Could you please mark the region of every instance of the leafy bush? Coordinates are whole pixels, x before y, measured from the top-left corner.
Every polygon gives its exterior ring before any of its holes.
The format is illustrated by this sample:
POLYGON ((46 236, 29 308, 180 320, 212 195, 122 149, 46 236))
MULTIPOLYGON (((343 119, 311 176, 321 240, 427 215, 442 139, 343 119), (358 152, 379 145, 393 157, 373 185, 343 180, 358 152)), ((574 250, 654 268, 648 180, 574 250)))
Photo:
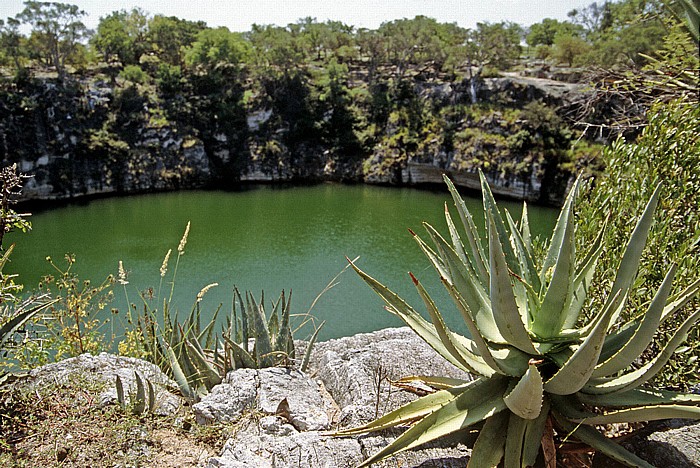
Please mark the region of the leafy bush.
MULTIPOLYGON (((680 288, 690 285, 696 278, 700 269, 700 173, 697 169, 700 165, 700 108, 692 100, 683 99, 664 104, 657 104, 648 114, 648 124, 635 143, 619 139, 603 151, 602 159, 606 167, 582 198, 579 211, 579 245, 588 245, 598 236, 600 223, 611 213, 634 212, 640 208, 639 200, 649 197, 657 184, 663 180, 664 190, 659 202, 662 213, 655 222, 650 234, 646 256, 642 257, 639 287, 630 297, 633 311, 652 299, 652 290, 648 285, 661 281, 670 262, 678 263, 677 283, 680 288)), ((657 382, 666 386, 687 388, 700 380, 700 363, 692 357, 700 355, 700 336, 697 329, 691 331, 687 352, 674 354, 669 364, 657 377, 657 382)), ((606 293, 601 286, 613 279, 614 267, 612 259, 619 255, 623 245, 623 239, 630 228, 625 217, 609 217, 610 228, 603 238, 603 246, 611 255, 601 259, 599 279, 590 294, 594 304, 599 305, 605 300, 606 293)), ((661 342, 667 339, 681 323, 681 318, 673 318, 661 325, 661 342)), ((696 300, 692 304, 692 311, 700 310, 700 303, 696 300)), ((657 352, 660 345, 655 344, 650 351, 657 352)))
POLYGON ((129 81, 136 84, 145 84, 149 79, 149 77, 145 71, 141 69, 141 67, 137 65, 128 65, 119 73, 119 77, 126 81, 129 81))
POLYGON ((481 173, 481 181, 488 242, 482 243, 470 213, 452 183, 446 178, 466 234, 466 244, 446 208, 445 212, 451 243, 430 225, 424 224, 436 248, 432 248, 414 234, 415 239, 436 270, 470 331, 471 339, 449 331, 433 299, 414 275, 410 275, 430 315, 432 324, 392 291, 352 264, 356 271, 385 301, 388 311, 400 317, 447 361, 479 377, 472 381, 431 377, 412 377, 436 390, 364 426, 340 431, 339 435, 360 434, 414 422, 408 430, 360 466, 366 466, 402 451, 484 422, 470 457, 469 466, 497 466, 503 458, 505 466, 534 466, 541 445, 555 450, 553 426, 564 444, 570 435, 620 462, 634 466, 651 466, 598 432, 594 425, 643 421, 674 417, 700 419, 700 396, 647 389, 641 386, 658 372, 700 318, 700 310, 696 310, 678 328, 662 350, 638 369, 633 365, 642 351, 649 345, 659 324, 672 317, 700 290, 700 278, 681 294, 669 295, 678 266, 672 263, 650 304, 635 311, 640 315, 622 324, 617 322, 634 287, 639 261, 660 195, 660 186, 654 190, 624 250, 609 295, 586 324, 577 325, 597 263, 604 253, 602 227, 583 260, 576 261, 574 206, 579 183, 569 192, 546 250, 537 256, 531 239, 526 206, 518 225, 507 212, 502 217, 484 177, 481 173))

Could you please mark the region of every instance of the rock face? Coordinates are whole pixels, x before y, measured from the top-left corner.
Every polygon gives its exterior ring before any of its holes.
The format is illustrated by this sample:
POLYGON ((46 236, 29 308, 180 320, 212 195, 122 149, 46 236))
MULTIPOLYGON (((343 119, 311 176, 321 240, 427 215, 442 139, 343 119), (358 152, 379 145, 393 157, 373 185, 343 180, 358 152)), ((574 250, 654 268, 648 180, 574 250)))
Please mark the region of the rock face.
MULTIPOLYGON (((354 134, 353 119, 333 119, 333 112, 325 116, 310 114, 316 126, 329 127, 333 138, 312 126, 304 132, 295 129, 300 116, 284 114, 280 109, 294 106, 284 100, 272 110, 265 98, 257 107, 244 108, 234 102, 221 103, 218 95, 182 95, 153 100, 150 94, 133 86, 116 86, 104 79, 77 76, 62 82, 39 78, 20 85, 0 81, 0 158, 5 165, 17 162, 22 171, 32 176, 23 189, 24 200, 68 199, 87 196, 212 187, 234 187, 241 183, 257 183, 339 181, 407 185, 441 182, 441 172, 460 173, 475 172, 477 163, 482 165, 494 186, 502 186, 510 197, 546 200, 540 192, 553 193, 556 202, 559 182, 542 185, 542 164, 527 147, 522 131, 536 139, 539 131, 524 124, 527 119, 503 119, 500 111, 474 111, 476 117, 457 118, 451 123, 425 121, 407 134, 407 123, 398 110, 375 130, 376 135, 362 143, 354 134), (219 119, 215 109, 226 109, 227 119, 219 119), (438 167, 437 181, 427 168, 438 167)), ((578 90, 575 85, 534 78, 511 76, 481 80, 478 100, 517 111, 530 102, 544 102, 552 112, 578 90)), ((417 78, 405 87, 400 100, 414 100, 416 106, 447 110, 468 102, 468 83, 457 80, 417 78)), ((360 80, 355 84, 361 88, 368 85, 360 80)), ((370 111, 364 107, 355 117, 370 111)))
POLYGON ((267 415, 278 415, 298 431, 326 430, 330 428, 332 416, 336 409, 331 398, 324 398, 320 385, 298 370, 283 368, 268 368, 264 369, 242 369, 229 373, 226 378, 198 403, 194 405, 195 415, 198 423, 205 424, 215 421, 224 422, 238 421, 247 412, 255 411, 267 415))
POLYGON ((365 333, 316 344, 311 359, 310 366, 316 377, 322 381, 325 387, 341 409, 339 424, 342 428, 365 423, 414 399, 410 393, 399 391, 390 385, 389 381, 412 375, 439 375, 470 380, 471 377, 448 363, 408 328, 390 328, 371 333, 365 333))
MULTIPOLYGON (((407 328, 384 330, 318 343, 313 350, 308 374, 288 368, 244 369, 233 371, 192 409, 199 424, 225 423, 233 432, 220 454, 207 460, 206 467, 342 468, 355 466, 390 443, 402 431, 389 431, 366 436, 341 438, 328 435, 333 430, 364 424, 416 398, 413 394, 392 388, 388 381, 410 375, 438 375, 469 380, 470 376, 449 364, 407 328)), ((168 389, 175 386, 157 367, 144 361, 102 353, 98 356, 84 355, 39 368, 31 372, 25 383, 30 386, 59 383, 75 377, 106 385, 100 399, 105 405, 116 400, 114 382, 117 375, 133 392, 135 371, 158 387, 158 413, 174 414, 184 403, 168 389)), ((700 467, 700 424, 690 424, 686 421, 671 420, 653 423, 621 443, 657 467, 700 467)), ((465 441, 462 435, 400 454, 374 467, 430 468, 462 468, 468 462, 472 440, 465 441)), ((620 466, 598 455, 593 466, 606 468, 620 466)))
MULTIPOLYGON (((659 467, 688 468, 695 468, 700 467, 700 423, 692 424, 691 420, 663 420, 649 423, 644 429, 634 433, 630 438, 620 443, 625 447, 653 465, 659 467)), ((624 466, 603 456, 596 455, 593 466, 597 468, 616 468, 624 466)))
MULTIPOLYGON (((358 438, 338 438, 325 435, 324 431, 363 424, 416 398, 412 395, 389 386, 389 380, 409 375, 434 374, 467 379, 471 377, 447 363, 407 328, 385 330, 319 343, 315 346, 310 363, 310 376, 288 369, 242 370, 231 372, 222 384, 195 406, 198 421, 206 422, 217 420, 230 422, 240 415, 259 414, 259 419, 246 417, 241 420, 239 430, 226 444, 221 455, 209 461, 208 467, 353 467, 389 443, 398 433, 367 436, 358 438), (232 402, 234 396, 243 400, 243 404, 232 402), (284 398, 288 404, 279 405, 284 398)), ((375 466, 430 467, 464 467, 470 450, 464 445, 456 444, 454 448, 448 448, 449 442, 398 455, 394 460, 375 466)))
POLYGON ((104 384, 104 389, 100 395, 100 402, 104 405, 117 402, 116 377, 119 376, 124 388, 125 395, 136 394, 135 372, 152 383, 156 392, 156 404, 155 413, 161 415, 175 415, 182 407, 184 402, 181 397, 173 393, 177 388, 177 384, 166 376, 156 365, 139 359, 130 358, 104 353, 97 356, 86 354, 71 358, 52 364, 46 365, 31 371, 26 382, 28 386, 40 387, 47 384, 52 385, 66 381, 72 378, 86 379, 90 383, 104 384))

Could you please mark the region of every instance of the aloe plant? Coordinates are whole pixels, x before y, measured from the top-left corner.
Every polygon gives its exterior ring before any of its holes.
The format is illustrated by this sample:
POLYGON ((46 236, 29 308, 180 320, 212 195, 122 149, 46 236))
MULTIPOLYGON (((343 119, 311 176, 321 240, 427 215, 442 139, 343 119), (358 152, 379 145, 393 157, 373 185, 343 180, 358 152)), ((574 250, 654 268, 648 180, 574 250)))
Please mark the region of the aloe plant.
MULTIPOLYGON (((250 292, 245 292, 245 301, 238 289, 234 287, 234 298, 231 313, 219 335, 213 332, 219 311, 215 313, 211 321, 203 329, 200 323, 200 310, 197 303, 185 321, 181 324, 176 317, 167 321, 164 334, 155 323, 151 332, 157 338, 145 340, 150 346, 149 353, 163 355, 162 368, 176 381, 183 395, 196 402, 221 381, 229 371, 240 368, 261 368, 288 365, 295 359, 295 349, 290 321, 291 297, 282 292, 278 300, 273 302, 269 317, 264 307, 265 299, 264 292, 258 303, 250 292)), ((301 363, 304 371, 320 326, 311 339, 301 363)))
POLYGON ((700 310, 694 310, 660 351, 646 364, 638 366, 635 362, 652 341, 658 325, 679 311, 700 289, 700 279, 678 294, 670 295, 677 266, 671 265, 653 300, 628 323, 617 322, 631 292, 659 196, 658 186, 631 234, 605 305, 598 311, 587 311, 592 320, 580 324, 597 261, 603 253, 601 235, 582 259, 576 260, 574 233, 574 204, 579 185, 577 181, 566 199, 545 252, 538 257, 531 238, 526 205, 517 224, 508 212, 501 215, 483 174, 480 173, 487 239, 482 243, 473 218, 452 183, 445 177, 464 231, 463 237, 445 205, 449 241, 430 225, 424 224, 435 247, 431 247, 413 232, 414 238, 438 273, 455 306, 463 318, 472 337, 465 337, 448 329, 434 301, 416 277, 410 274, 430 317, 429 322, 400 297, 352 263, 353 268, 384 301, 387 310, 401 318, 444 359, 477 377, 472 382, 438 377, 408 377, 432 386, 436 390, 363 426, 340 431, 336 435, 355 435, 397 426, 412 424, 402 435, 359 466, 367 466, 400 452, 477 424, 483 424, 468 466, 532 466, 542 446, 553 447, 551 431, 544 428, 554 426, 562 438, 573 437, 627 466, 652 466, 596 431, 595 425, 673 418, 700 418, 700 396, 647 388, 643 386, 660 370, 700 317, 700 310))
MULTIPOLYGON (((156 408, 156 394, 154 386, 149 379, 143 377, 135 370, 134 374, 136 385, 136 392, 132 399, 133 406, 131 411, 135 415, 140 415, 146 413, 153 413, 156 408)), ((122 409, 127 409, 127 401, 124 386, 120 376, 116 375, 115 385, 117 396, 117 402, 122 409)))

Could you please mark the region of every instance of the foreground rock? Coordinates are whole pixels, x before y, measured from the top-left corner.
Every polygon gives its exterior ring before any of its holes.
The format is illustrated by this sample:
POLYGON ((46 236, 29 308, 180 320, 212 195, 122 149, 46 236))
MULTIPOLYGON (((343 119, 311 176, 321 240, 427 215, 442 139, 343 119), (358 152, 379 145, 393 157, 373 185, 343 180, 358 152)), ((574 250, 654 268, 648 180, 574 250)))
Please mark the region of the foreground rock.
POLYGON ((139 359, 117 356, 106 353, 102 353, 97 356, 85 354, 41 367, 31 371, 26 382, 27 386, 34 387, 71 383, 79 379, 83 380, 85 384, 94 384, 103 385, 104 389, 100 394, 100 404, 105 405, 117 402, 116 377, 119 376, 126 396, 136 394, 135 372, 139 373, 142 379, 150 381, 156 392, 156 407, 153 413, 166 416, 177 414, 183 406, 184 400, 177 393, 177 384, 166 376, 156 365, 139 359))
MULTIPOLYGON (((447 363, 407 328, 386 330, 318 343, 312 354, 309 375, 286 369, 242 370, 230 373, 225 381, 194 407, 198 422, 221 421, 230 422, 238 418, 239 424, 234 436, 228 440, 220 457, 210 459, 208 467, 354 467, 393 440, 399 432, 355 438, 340 438, 327 436, 325 431, 363 424, 416 398, 413 394, 400 391, 390 386, 389 381, 408 375, 445 375, 470 379, 468 375, 447 363)), ((470 451, 463 443, 450 447, 452 440, 418 450, 400 454, 391 461, 375 466, 428 467, 465 467, 470 451)))
MULTIPOLYGON (((340 438, 327 435, 336 429, 361 425, 416 398, 412 393, 399 391, 388 382, 409 375, 439 375, 466 379, 471 377, 446 362, 407 328, 391 329, 318 343, 312 354, 308 373, 286 368, 243 369, 232 372, 192 409, 197 423, 205 425, 223 423, 231 433, 217 457, 211 457, 211 452, 188 462, 180 460, 181 466, 232 467, 302 467, 341 468, 355 466, 390 443, 402 431, 388 431, 368 436, 340 438)), ((104 386, 99 400, 106 405, 116 400, 115 380, 118 376, 133 393, 136 371, 158 388, 158 413, 174 415, 184 404, 171 382, 155 365, 139 360, 104 354, 97 356, 84 355, 36 369, 24 380, 26 386, 38 388, 74 381, 95 382, 104 386)), ((657 467, 700 467, 700 424, 691 424, 687 421, 670 420, 652 423, 620 443, 657 467)), ((425 468, 436 467, 464 467, 469 460, 471 442, 461 436, 400 454, 386 462, 373 465, 379 467, 425 468)), ((619 466, 597 455, 593 466, 606 467, 619 466)), ((164 460, 148 459, 152 462, 170 466, 164 460)))
MULTIPOLYGON (((653 465, 658 467, 691 468, 700 467, 700 423, 689 420, 682 420, 675 419, 650 422, 647 427, 634 433, 628 439, 619 442, 626 448, 636 454, 653 465)), ((624 466, 603 456, 596 455, 593 466, 597 468, 616 468, 624 466)))

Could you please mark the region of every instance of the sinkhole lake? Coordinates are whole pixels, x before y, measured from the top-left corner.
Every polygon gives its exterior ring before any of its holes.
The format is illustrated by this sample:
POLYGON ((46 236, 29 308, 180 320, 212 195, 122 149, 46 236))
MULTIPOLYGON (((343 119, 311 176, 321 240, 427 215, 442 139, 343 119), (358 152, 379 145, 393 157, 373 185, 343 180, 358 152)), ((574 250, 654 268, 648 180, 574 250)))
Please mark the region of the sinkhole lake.
MULTIPOLYGON (((181 314, 189 312, 198 293, 207 283, 220 283, 206 294, 201 304, 204 319, 209 318, 220 303, 223 311, 230 312, 233 286, 254 292, 257 299, 264 289, 266 305, 283 291, 292 290, 292 313, 303 315, 327 284, 347 265, 346 257, 360 256, 357 265, 399 294, 419 310, 425 311, 407 273, 411 271, 426 285, 454 329, 465 332, 460 316, 442 289, 439 279, 408 231, 408 227, 423 236, 422 222, 428 222, 447 236, 443 207, 446 200, 457 223, 459 219, 448 193, 402 188, 324 184, 299 187, 253 187, 237 192, 190 191, 93 200, 40 212, 31 217, 33 229, 29 234, 13 233, 5 241, 17 243, 6 272, 19 274, 18 281, 31 291, 45 274, 53 272, 45 257, 50 256, 62 267, 65 253, 75 254, 74 273, 97 284, 117 271, 120 259, 129 275, 126 290, 130 302, 137 302, 139 292, 152 287, 157 294, 161 264, 168 249, 174 249, 160 295, 168 297, 178 246, 188 220, 191 228, 184 254, 180 259, 172 303, 181 314)), ((404 324, 383 309, 383 302, 349 269, 338 278, 338 284, 320 297, 310 313, 320 321, 327 321, 318 339, 328 339, 404 324)), ((529 206, 532 234, 549 236, 556 220, 557 210, 529 206)), ((120 309, 115 321, 123 323, 127 300, 122 286, 114 285, 115 299, 109 307, 120 309)), ((483 226, 480 198, 465 199, 479 226, 483 226)), ((521 203, 500 201, 500 206, 511 211, 515 218, 520 217, 521 203)), ((298 338, 307 338, 312 330, 308 326, 296 333, 298 338)), ((112 315, 105 311, 102 320, 112 315)))

